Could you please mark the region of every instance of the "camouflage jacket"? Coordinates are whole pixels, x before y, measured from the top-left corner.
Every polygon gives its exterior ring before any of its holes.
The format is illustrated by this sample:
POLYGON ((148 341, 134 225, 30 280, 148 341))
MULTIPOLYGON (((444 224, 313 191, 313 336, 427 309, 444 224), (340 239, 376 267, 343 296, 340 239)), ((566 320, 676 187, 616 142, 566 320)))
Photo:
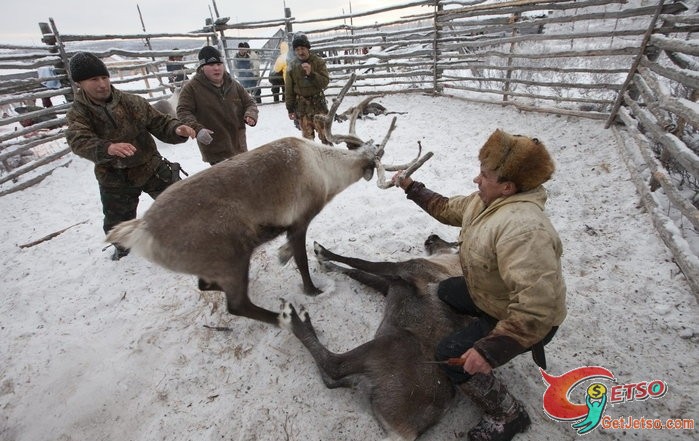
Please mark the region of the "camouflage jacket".
POLYGON ((79 90, 71 107, 67 114, 68 126, 66 137, 68 144, 74 153, 95 163, 94 172, 99 183, 105 187, 142 186, 152 176, 162 160, 153 137, 154 136, 166 143, 176 144, 185 142, 188 138, 177 135, 174 130, 182 123, 171 116, 159 113, 142 97, 122 92, 112 87, 112 99, 104 105, 92 103, 83 90, 79 90), (110 155, 106 152, 111 143, 131 143, 137 150, 133 156, 122 158, 110 155))
POLYGON ((324 95, 324 91, 327 87, 329 83, 329 76, 325 62, 322 58, 312 53, 307 61, 311 66, 311 74, 306 76, 301 66, 301 62, 298 58, 294 57, 289 63, 286 70, 284 79, 285 85, 285 100, 288 113, 295 113, 299 116, 311 116, 317 114, 326 114, 328 111, 327 103, 324 95))
POLYGON ((224 84, 220 87, 214 86, 202 72, 198 72, 183 88, 180 94, 177 109, 177 117, 191 127, 198 133, 203 127, 213 131, 213 140, 209 145, 198 144, 204 162, 218 162, 229 158, 237 154, 247 151, 245 117, 249 116, 258 121, 258 109, 254 100, 241 84, 234 80, 228 73, 224 73, 224 84))
POLYGON ((469 291, 474 302, 480 309, 499 321, 489 335, 475 343, 474 348, 480 352, 493 367, 497 367, 542 340, 554 326, 561 325, 566 315, 565 295, 566 291, 561 266, 562 245, 559 236, 543 211, 547 196, 544 187, 540 186, 532 190, 497 199, 486 207, 476 192, 470 195, 447 198, 429 190, 421 182, 414 182, 407 190, 408 197, 436 219, 445 224, 460 227, 460 260, 469 291))

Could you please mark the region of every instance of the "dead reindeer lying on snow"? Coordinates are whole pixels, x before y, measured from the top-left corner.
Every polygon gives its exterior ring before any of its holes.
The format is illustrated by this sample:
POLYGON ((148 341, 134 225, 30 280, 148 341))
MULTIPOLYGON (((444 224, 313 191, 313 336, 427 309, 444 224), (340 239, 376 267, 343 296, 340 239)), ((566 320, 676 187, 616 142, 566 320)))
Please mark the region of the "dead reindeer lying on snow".
POLYGON ((343 122, 352 117, 355 111, 360 119, 371 114, 375 116, 379 115, 400 114, 404 114, 408 112, 390 112, 381 104, 373 101, 373 99, 381 97, 383 95, 375 95, 368 98, 357 106, 348 109, 343 113, 334 115, 335 121, 339 122, 343 122))
MULTIPOLYGON (((171 270, 199 276, 201 289, 218 289, 226 292, 227 312, 278 325, 278 314, 254 305, 248 297, 249 264, 252 253, 260 245, 286 232, 288 243, 280 249, 280 258, 284 263, 293 256, 302 278, 305 294, 314 295, 320 292, 310 278, 305 244, 307 228, 312 220, 333 197, 362 177, 370 180, 376 167, 379 187, 386 188, 391 185, 385 178, 384 171, 404 169, 407 165, 383 166, 380 161, 384 147, 395 127, 395 117, 382 144, 377 146, 371 141, 363 142, 354 132, 355 120, 350 121, 350 135, 333 135, 331 129, 333 117, 342 99, 354 80, 354 75, 340 93, 340 99, 333 105, 325 122, 328 140, 347 143, 349 150, 325 146, 300 138, 283 138, 231 158, 172 185, 158 197, 142 218, 120 223, 108 235, 106 241, 128 248, 154 262, 171 270)), ((421 158, 419 154, 409 165, 408 169, 413 171, 431 157, 430 152, 421 158)))
POLYGON ((434 293, 437 282, 462 273, 456 244, 443 241, 433 234, 424 242, 430 257, 412 259, 401 262, 373 262, 337 255, 316 243, 314 248, 321 265, 331 270, 340 271, 357 280, 380 291, 387 298, 383 318, 374 339, 343 354, 332 353, 320 343, 307 313, 302 309, 297 313, 291 304, 284 302, 281 321, 291 329, 313 356, 326 386, 330 388, 360 385, 367 387, 374 415, 387 432, 390 440, 413 440, 439 420, 453 400, 455 389, 444 371, 433 362, 435 349, 440 339, 465 326, 470 318, 456 313, 434 293), (347 268, 329 262, 339 262, 352 267, 347 268))

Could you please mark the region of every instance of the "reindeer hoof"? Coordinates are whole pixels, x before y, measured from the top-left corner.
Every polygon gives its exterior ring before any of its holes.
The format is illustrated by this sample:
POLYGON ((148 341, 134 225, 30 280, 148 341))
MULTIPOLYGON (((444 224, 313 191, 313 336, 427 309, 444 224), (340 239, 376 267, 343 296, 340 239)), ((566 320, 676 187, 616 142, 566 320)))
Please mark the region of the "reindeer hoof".
POLYGON ((323 291, 320 289, 314 286, 310 286, 312 287, 304 288, 304 293, 309 296, 316 296, 322 293, 323 291))
POLYGON ((280 327, 288 329, 293 331, 293 329, 303 323, 307 322, 309 319, 305 307, 301 306, 298 313, 296 311, 292 304, 283 299, 282 299, 281 310, 278 319, 280 327))
POLYGON ((327 249, 317 242, 314 241, 313 246, 314 253, 319 261, 323 261, 328 260, 325 258, 325 254, 327 250, 327 249))

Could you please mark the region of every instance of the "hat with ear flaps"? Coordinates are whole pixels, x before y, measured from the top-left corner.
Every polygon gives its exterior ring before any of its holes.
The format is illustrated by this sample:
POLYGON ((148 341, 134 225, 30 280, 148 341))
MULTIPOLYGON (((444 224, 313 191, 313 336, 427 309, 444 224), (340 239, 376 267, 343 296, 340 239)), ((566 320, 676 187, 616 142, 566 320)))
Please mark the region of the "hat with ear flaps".
POLYGON ((511 135, 499 129, 492 133, 479 152, 479 159, 483 167, 496 172, 501 181, 510 181, 514 183, 519 191, 528 191, 542 184, 550 179, 555 169, 553 161, 545 147, 538 139, 519 135, 511 135))

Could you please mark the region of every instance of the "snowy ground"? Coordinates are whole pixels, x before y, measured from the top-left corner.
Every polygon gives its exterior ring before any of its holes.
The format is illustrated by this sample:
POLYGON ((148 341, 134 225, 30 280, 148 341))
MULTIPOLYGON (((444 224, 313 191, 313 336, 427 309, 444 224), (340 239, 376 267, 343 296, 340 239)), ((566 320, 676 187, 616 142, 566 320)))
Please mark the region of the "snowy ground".
MULTIPOLYGON (((192 276, 171 273, 134 255, 114 263, 102 249, 101 210, 91 164, 79 157, 34 188, 0 198, 2 300, 0 304, 0 435, 1 441, 88 440, 379 440, 385 435, 367 408, 365 395, 358 391, 325 388, 310 355, 289 332, 226 314, 222 293, 199 293, 192 276), (26 249, 19 246, 84 220, 54 239, 26 249), (229 332, 212 330, 204 325, 229 327, 229 332)), ((549 213, 564 242, 564 270, 568 288, 569 316, 548 348, 549 372, 558 375, 587 364, 610 368, 620 384, 661 379, 670 388, 665 397, 610 406, 604 412, 613 417, 695 418, 699 393, 698 303, 652 226, 619 157, 612 133, 597 122, 533 114, 424 96, 390 96, 379 101, 390 110, 405 112, 387 148, 386 162, 403 162, 413 156, 418 140, 436 155, 414 177, 445 196, 474 192, 478 149, 495 128, 538 137, 547 144, 559 167, 550 184, 549 213)), ((308 246, 315 240, 340 253, 380 260, 400 260, 421 254, 421 243, 430 232, 454 240, 458 229, 438 224, 396 189, 382 190, 362 179, 332 201, 310 226, 308 246)), ((371 338, 384 310, 381 297, 344 277, 320 272, 312 261, 312 276, 325 293, 315 298, 304 297, 296 268, 276 263, 277 240, 261 248, 252 261, 250 293, 254 302, 276 311, 280 296, 308 308, 322 340, 334 351, 346 351, 371 338)), ((535 424, 518 440, 561 440, 578 438, 569 424, 551 421, 541 409, 545 383, 528 354, 497 370, 516 396, 525 402, 535 424)), ((420 439, 438 441, 465 438, 465 431, 479 419, 479 413, 468 399, 458 396, 451 411, 420 439)), ((296 133, 281 104, 262 107, 258 126, 247 131, 250 146, 296 133)), ((626 431, 597 428, 587 439, 697 439, 697 430, 626 431)), ((193 142, 177 146, 163 145, 160 151, 192 173, 205 168, 193 142)), ((359 123, 358 133, 379 140, 389 125, 389 116, 359 123)), ((151 203, 143 196, 140 212, 151 203)), ((346 125, 336 125, 336 133, 346 130, 346 125)))

